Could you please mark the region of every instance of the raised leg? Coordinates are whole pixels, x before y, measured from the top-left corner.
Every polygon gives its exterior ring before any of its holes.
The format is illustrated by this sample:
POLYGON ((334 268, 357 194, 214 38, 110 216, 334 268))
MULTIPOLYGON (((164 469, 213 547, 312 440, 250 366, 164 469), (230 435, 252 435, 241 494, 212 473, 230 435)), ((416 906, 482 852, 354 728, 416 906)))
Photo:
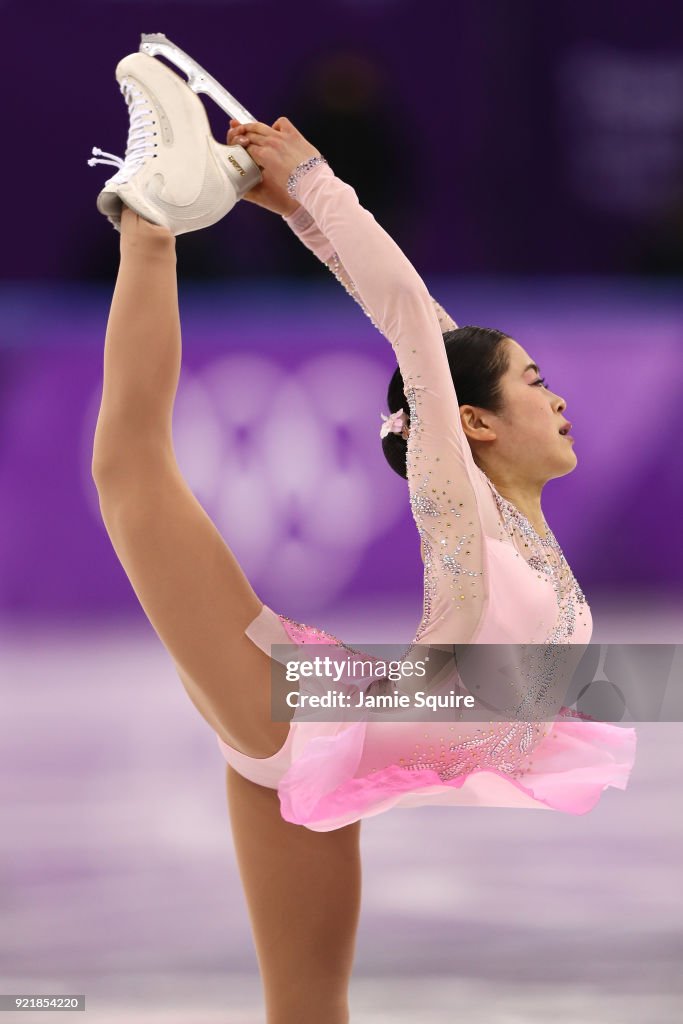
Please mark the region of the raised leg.
POLYGON ((242 632, 263 607, 236 559, 180 473, 174 453, 171 424, 181 362, 181 336, 177 294, 175 238, 167 229, 149 223, 125 207, 121 217, 120 264, 105 338, 103 396, 95 433, 92 472, 98 492, 102 517, 114 549, 149 620, 174 661, 191 700, 223 740, 252 757, 270 757, 283 744, 289 725, 270 721, 270 660, 242 632))
POLYGON ((361 896, 360 821, 331 832, 315 832, 282 819, 277 791, 252 783, 227 766, 227 793, 234 841, 254 937, 269 1024, 345 1024, 349 1021, 348 990, 354 957, 361 896))

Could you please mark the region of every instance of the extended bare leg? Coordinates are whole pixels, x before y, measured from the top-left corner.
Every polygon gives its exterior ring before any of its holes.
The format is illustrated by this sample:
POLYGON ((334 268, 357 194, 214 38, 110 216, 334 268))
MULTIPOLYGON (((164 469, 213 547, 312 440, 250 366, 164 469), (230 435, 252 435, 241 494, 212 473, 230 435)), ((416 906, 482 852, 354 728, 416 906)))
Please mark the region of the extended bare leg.
POLYGON ((172 414, 181 364, 181 335, 177 293, 175 239, 165 228, 150 224, 125 207, 121 219, 120 264, 105 339, 103 396, 95 433, 92 471, 98 492, 102 517, 114 549, 149 620, 174 662, 192 701, 223 740, 252 757, 270 757, 284 742, 289 724, 270 721, 270 660, 242 632, 263 607, 236 559, 179 472, 172 443, 172 414))
POLYGON ((315 832, 282 819, 277 791, 251 783, 228 765, 227 790, 235 846, 251 921, 262 980, 269 1024, 348 1024, 348 987, 352 969, 361 896, 360 821, 330 832, 315 832))

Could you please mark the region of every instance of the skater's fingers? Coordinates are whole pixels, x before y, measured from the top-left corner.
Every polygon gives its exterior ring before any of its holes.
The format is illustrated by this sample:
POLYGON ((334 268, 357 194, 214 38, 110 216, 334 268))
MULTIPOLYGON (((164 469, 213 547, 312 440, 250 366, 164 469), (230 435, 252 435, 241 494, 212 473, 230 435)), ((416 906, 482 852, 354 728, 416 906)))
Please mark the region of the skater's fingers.
POLYGON ((293 132, 297 132, 290 120, 285 117, 279 117, 273 124, 273 128, 284 133, 293 132))
POLYGON ((235 143, 242 146, 245 148, 249 148, 256 144, 262 148, 268 146, 270 140, 254 135, 242 135, 235 138, 235 143))
POLYGON ((239 141, 244 139, 247 135, 249 125, 236 125, 235 127, 232 127, 228 130, 227 137, 229 144, 240 142, 239 141))
POLYGON ((244 125, 238 123, 230 128, 229 132, 233 134, 233 136, 237 137, 244 134, 248 129, 250 125, 244 125))
POLYGON ((247 150, 248 154, 254 159, 259 166, 263 169, 261 161, 268 152, 267 148, 255 142, 248 145, 247 150))
POLYGON ((252 147, 257 146, 260 152, 272 155, 281 152, 282 142, 274 131, 271 136, 261 135, 249 132, 248 134, 238 136, 235 140, 236 144, 243 146, 251 153, 252 147))
POLYGON ((244 131, 248 132, 249 135, 254 134, 260 136, 271 136, 275 134, 273 129, 269 126, 260 122, 254 122, 247 125, 243 126, 244 131))

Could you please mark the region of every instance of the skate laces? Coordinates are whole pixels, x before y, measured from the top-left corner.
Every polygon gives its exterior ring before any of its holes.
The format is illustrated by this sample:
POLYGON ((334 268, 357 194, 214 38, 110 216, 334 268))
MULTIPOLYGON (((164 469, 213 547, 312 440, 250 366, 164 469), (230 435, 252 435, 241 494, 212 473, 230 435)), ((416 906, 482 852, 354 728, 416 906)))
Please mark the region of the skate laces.
POLYGON ((89 166, 100 164, 106 164, 120 168, 109 181, 121 184, 127 182, 153 154, 155 143, 150 144, 148 140, 154 137, 154 132, 144 130, 154 124, 154 120, 145 120, 144 115, 153 113, 144 94, 130 79, 124 78, 120 84, 120 89, 127 103, 130 121, 125 155, 124 159, 93 146, 92 152, 95 156, 87 161, 89 166), (96 159, 102 157, 107 159, 96 159))

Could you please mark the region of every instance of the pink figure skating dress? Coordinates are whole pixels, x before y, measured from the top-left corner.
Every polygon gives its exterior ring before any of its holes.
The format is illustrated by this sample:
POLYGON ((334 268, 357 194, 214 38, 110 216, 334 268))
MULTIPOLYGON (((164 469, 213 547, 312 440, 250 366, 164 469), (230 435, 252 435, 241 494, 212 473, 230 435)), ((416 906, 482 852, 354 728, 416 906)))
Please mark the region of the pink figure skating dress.
MULTIPOLYGON (((550 529, 542 538, 520 512, 502 496, 475 463, 461 426, 458 403, 446 356, 442 333, 457 326, 436 302, 398 246, 359 203, 354 190, 319 163, 299 178, 297 198, 302 207, 286 221, 299 237, 331 269, 394 348, 411 414, 407 461, 410 504, 422 544, 424 560, 424 612, 413 640, 420 644, 587 644, 593 631, 589 607, 550 529)), ((394 807, 440 804, 551 809, 579 815, 592 809, 607 786, 625 789, 635 756, 636 730, 603 723, 570 719, 563 708, 558 719, 547 722, 339 721, 291 721, 286 742, 273 756, 261 759, 245 755, 216 737, 224 757, 239 773, 257 783, 277 789, 283 818, 316 831, 328 831, 394 807)), ((244 632, 271 657, 271 644, 325 644, 345 648, 344 642, 322 629, 299 623, 265 606, 244 632)))

